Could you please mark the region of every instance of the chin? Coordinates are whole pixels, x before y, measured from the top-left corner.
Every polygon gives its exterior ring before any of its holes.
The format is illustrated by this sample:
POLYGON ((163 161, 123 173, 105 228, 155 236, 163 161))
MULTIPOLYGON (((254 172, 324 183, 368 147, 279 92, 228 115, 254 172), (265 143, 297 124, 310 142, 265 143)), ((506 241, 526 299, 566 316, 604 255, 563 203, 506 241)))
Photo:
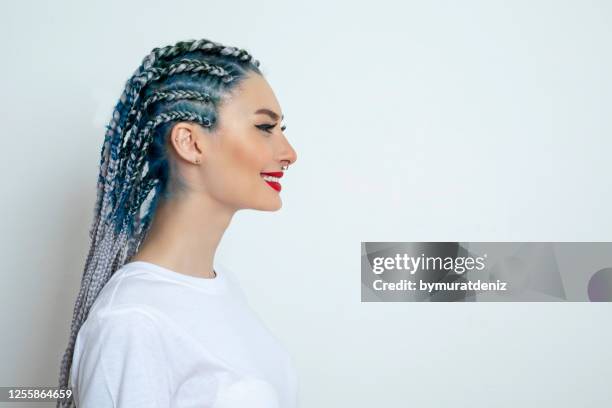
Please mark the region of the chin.
POLYGON ((268 211, 277 211, 282 208, 282 202, 280 199, 270 207, 269 206, 268 211))
POLYGON ((266 203, 255 207, 253 208, 255 209, 263 211, 276 211, 282 208, 282 202, 279 197, 279 199, 272 202, 272 201, 266 203))

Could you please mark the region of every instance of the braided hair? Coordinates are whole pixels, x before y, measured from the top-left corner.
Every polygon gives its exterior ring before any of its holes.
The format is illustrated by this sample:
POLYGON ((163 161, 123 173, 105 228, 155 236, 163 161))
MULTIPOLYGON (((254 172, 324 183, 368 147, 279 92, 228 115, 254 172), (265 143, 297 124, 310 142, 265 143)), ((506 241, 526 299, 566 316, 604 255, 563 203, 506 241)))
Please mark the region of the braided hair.
MULTIPOLYGON (((135 254, 147 231, 160 197, 170 198, 170 167, 167 143, 173 125, 181 121, 194 122, 211 131, 215 130, 218 120, 218 109, 222 98, 251 72, 263 75, 259 69, 259 62, 243 49, 224 45, 205 39, 178 42, 162 48, 154 48, 128 80, 107 127, 101 154, 94 217, 89 233, 91 244, 83 272, 80 290, 76 299, 68 344, 62 359, 58 387, 67 388, 77 334, 100 291, 116 270, 135 254)), ((76 406, 72 396, 57 400, 57 408, 76 406)), ((173 178, 179 187, 183 183, 178 176, 173 178)))

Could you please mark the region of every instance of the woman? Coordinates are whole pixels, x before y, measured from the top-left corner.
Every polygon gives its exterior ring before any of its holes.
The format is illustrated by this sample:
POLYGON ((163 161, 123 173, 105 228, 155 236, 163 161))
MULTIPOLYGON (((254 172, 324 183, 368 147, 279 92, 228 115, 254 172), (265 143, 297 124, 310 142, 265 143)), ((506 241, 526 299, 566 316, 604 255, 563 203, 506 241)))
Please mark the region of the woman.
POLYGON ((95 217, 90 233, 92 241, 74 311, 70 339, 61 364, 60 387, 72 386, 72 397, 58 401, 58 406, 139 408, 144 407, 297 407, 297 375, 290 355, 250 309, 233 272, 214 260, 215 250, 233 215, 240 209, 278 210, 281 206, 279 177, 298 157, 284 135, 283 116, 278 102, 254 58, 244 50, 203 39, 188 41, 153 50, 129 79, 109 123, 101 156, 95 217))

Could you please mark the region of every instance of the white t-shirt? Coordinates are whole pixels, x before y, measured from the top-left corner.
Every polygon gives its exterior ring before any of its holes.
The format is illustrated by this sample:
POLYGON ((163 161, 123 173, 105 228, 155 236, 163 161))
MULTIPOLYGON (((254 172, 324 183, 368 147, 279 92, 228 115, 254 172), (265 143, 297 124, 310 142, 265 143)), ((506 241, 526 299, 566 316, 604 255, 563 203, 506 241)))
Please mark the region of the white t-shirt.
POLYGON ((115 272, 100 292, 78 334, 76 341, 70 380, 76 405, 80 408, 205 408, 292 408, 297 407, 297 375, 292 357, 249 306, 235 275, 222 265, 215 261, 216 278, 200 278, 176 272, 149 262, 134 261, 126 264, 115 272))

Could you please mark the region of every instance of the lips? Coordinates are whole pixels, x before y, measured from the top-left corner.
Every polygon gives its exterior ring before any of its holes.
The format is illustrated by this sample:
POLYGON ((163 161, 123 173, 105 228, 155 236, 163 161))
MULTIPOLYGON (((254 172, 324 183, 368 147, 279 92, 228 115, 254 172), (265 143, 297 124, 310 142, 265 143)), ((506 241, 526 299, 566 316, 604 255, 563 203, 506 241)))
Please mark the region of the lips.
MULTIPOLYGON (((271 181, 267 180, 263 179, 267 184, 278 192, 280 192, 282 187, 281 188, 281 184, 275 181, 271 181)), ((260 173, 263 177, 265 175, 267 176, 271 176, 276 178, 280 178, 283 176, 283 172, 264 172, 260 173)))
POLYGON ((263 172, 259 174, 266 175, 267 175, 279 178, 283 177, 284 173, 282 171, 279 171, 275 172, 263 172))

